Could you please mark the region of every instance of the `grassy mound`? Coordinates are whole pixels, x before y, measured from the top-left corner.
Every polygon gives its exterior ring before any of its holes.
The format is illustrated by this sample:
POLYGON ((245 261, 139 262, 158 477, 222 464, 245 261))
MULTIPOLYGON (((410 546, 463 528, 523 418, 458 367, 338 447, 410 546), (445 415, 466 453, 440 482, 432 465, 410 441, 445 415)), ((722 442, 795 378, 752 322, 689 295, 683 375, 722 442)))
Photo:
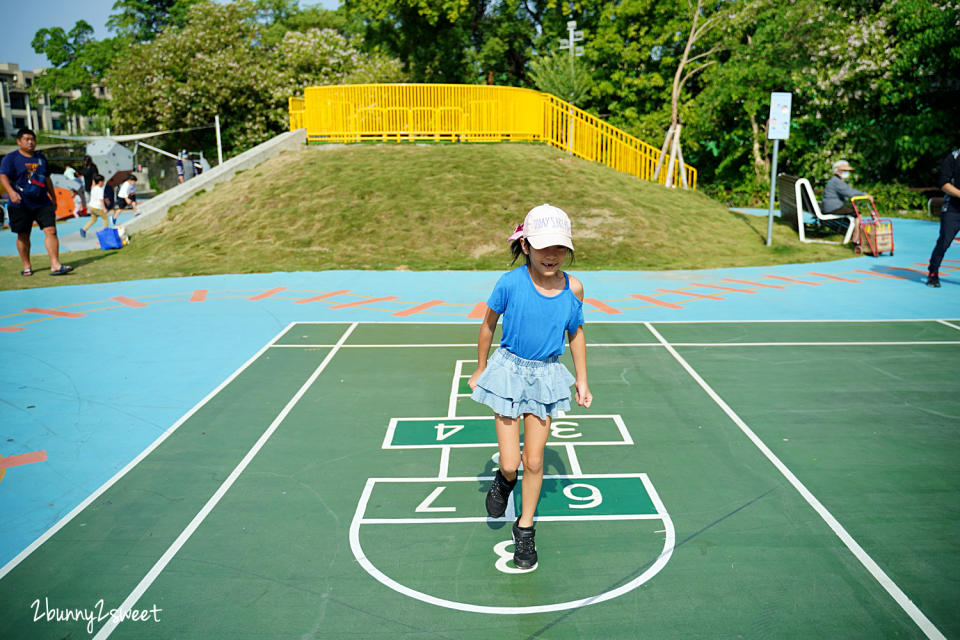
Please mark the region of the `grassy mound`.
MULTIPOLYGON (((211 274, 341 269, 502 270, 510 263, 507 237, 532 206, 546 202, 564 208, 573 220, 577 270, 614 269, 634 270, 692 269, 821 261, 851 256, 849 247, 801 244, 792 229, 776 223, 773 247, 765 247, 767 219, 734 213, 698 192, 666 189, 543 145, 527 144, 342 145, 315 146, 281 155, 172 209, 161 226, 136 235, 128 248, 113 252, 70 252, 66 261, 79 269, 66 279, 20 278, 18 258, 1 258, 0 288, 211 274)), ((46 256, 36 259, 35 269, 42 274, 46 256)))

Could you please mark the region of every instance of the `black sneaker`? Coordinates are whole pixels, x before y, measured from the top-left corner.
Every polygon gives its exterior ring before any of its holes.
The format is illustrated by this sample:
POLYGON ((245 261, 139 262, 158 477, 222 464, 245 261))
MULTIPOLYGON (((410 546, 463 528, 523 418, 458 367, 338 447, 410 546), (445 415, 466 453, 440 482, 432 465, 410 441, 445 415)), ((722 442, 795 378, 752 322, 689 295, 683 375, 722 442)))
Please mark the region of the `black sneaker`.
POLYGON ((498 468, 492 484, 486 496, 486 509, 490 517, 497 518, 501 517, 505 512, 509 497, 517 481, 517 477, 511 482, 506 480, 498 468))
POLYGON ((926 283, 928 287, 940 288, 941 286, 939 279, 938 274, 929 274, 928 278, 926 283))
POLYGON ((522 528, 518 526, 519 519, 513 524, 512 531, 515 551, 514 552, 514 562, 517 567, 523 569, 532 568, 537 564, 538 558, 535 546, 535 527, 526 527, 522 528))

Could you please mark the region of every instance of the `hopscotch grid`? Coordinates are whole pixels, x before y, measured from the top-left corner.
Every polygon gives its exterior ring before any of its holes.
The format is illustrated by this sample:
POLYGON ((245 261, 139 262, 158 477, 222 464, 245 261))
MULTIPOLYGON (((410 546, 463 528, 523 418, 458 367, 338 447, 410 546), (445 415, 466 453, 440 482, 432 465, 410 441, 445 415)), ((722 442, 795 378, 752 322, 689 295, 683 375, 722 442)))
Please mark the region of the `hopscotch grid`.
POLYGON ((721 409, 773 465, 789 483, 814 510, 868 572, 914 622, 927 637, 936 640, 947 640, 944 636, 912 601, 865 551, 820 501, 803 484, 799 479, 719 395, 653 326, 653 322, 643 322, 649 331, 657 338, 680 365, 721 409))
MULTIPOLYGON (((285 345, 275 344, 297 325, 314 324, 342 325, 351 327, 341 340, 342 343, 358 325, 389 325, 410 326, 410 322, 388 321, 347 322, 341 321, 307 321, 290 323, 279 333, 130 462, 8 563, 0 569, 1 579, 117 482, 151 453, 176 430, 270 348, 411 348, 438 347, 475 348, 475 343, 458 344, 398 344, 394 345, 372 344, 349 345, 345 344, 285 345)), ((838 342, 692 343, 668 343, 656 333, 661 342, 645 343, 591 343, 590 347, 664 347, 669 350, 669 346, 700 347, 751 346, 885 346, 956 345, 959 341, 926 341, 838 342)), ((696 321, 681 320, 657 321, 656 325, 685 324, 768 324, 811 323, 822 324, 841 323, 845 324, 868 323, 914 323, 935 322, 960 331, 960 326, 944 319, 930 318, 926 319, 826 320, 767 320, 745 321, 740 320, 696 321)), ((927 626, 918 622, 929 637, 943 637, 924 616, 927 626)), ((473 326, 476 322, 420 322, 416 324, 473 326)), ((665 513, 651 484, 647 489, 659 512, 665 513)), ((634 321, 604 320, 590 324, 641 324, 634 321)), ((603 443, 576 442, 579 446, 628 444, 623 442, 603 443)), ((410 478, 381 478, 394 482, 418 481, 410 478)), ((462 480, 492 480, 492 477, 469 477, 462 480)), ((106 638, 110 631, 103 636, 106 626, 95 638, 106 638)), ((563 477, 590 478, 590 474, 563 477)), ((457 478, 442 477, 443 481, 457 481, 457 478)), ((419 448, 419 446, 398 446, 393 448, 419 448)), ((488 445, 462 445, 467 446, 496 446, 495 442, 488 445)), ((29 322, 38 322, 49 318, 41 318, 29 322)), ((425 518, 417 522, 438 520, 425 518)), ((644 322, 646 326, 653 331, 651 324, 644 322)), ((422 479, 435 482, 438 478, 422 479)), ((545 475, 544 479, 559 477, 545 475)), ((574 443, 555 443, 566 446, 574 443)), ((581 416, 567 416, 573 420, 581 416)), ((491 521, 488 517, 478 521, 491 521)), ((460 445, 445 445, 450 448, 460 445)), ((611 477, 606 474, 598 477, 611 477)), ((585 518, 598 516, 579 516, 585 518)))

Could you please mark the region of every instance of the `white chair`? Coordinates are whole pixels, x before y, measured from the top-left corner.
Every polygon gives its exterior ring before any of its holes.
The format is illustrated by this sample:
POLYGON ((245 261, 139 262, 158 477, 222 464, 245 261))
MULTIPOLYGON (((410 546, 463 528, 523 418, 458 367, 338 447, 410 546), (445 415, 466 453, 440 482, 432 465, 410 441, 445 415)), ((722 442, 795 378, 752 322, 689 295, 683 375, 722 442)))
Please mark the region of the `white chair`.
POLYGON ((777 178, 777 183, 779 202, 782 219, 797 231, 801 242, 810 243, 816 242, 834 244, 846 244, 850 242, 856 228, 856 215, 835 215, 822 213, 812 187, 807 179, 784 174, 780 174, 777 178), (805 234, 804 210, 806 209, 819 221, 827 222, 846 218, 849 222, 844 238, 841 242, 816 239, 806 239, 805 234))

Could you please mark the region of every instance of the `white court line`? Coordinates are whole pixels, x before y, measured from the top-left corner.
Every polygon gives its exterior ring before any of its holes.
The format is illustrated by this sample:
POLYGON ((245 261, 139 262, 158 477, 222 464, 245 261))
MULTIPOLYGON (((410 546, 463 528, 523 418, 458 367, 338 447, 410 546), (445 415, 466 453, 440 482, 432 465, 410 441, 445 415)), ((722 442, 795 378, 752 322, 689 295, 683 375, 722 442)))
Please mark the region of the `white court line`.
MULTIPOLYGON (((136 603, 215 507, 266 443, 289 413, 313 384, 332 359, 342 344, 358 325, 353 322, 341 337, 336 346, 329 352, 321 363, 273 421, 204 506, 170 546, 118 608, 122 612, 129 612, 136 603)), ((125 616, 111 616, 107 623, 97 633, 93 640, 103 640, 108 637, 125 616)))
POLYGON ((449 472, 450 450, 451 451, 449 446, 445 446, 441 448, 440 467, 438 473, 438 479, 447 479, 449 472))
POLYGON ((68 523, 129 472, 161 444, 200 409, 205 405, 255 361, 296 323, 290 323, 192 408, 164 432, 137 456, 115 474, 27 547, 0 569, 0 580, 40 546, 68 523))
POLYGON ((571 473, 576 476, 583 476, 582 472, 576 452, 576 444, 572 443, 566 443, 565 446, 567 453, 571 468, 571 473))
MULTIPOLYGON (((960 341, 942 340, 919 341, 804 341, 782 342, 676 342, 671 345, 681 347, 735 347, 822 346, 911 346, 934 345, 958 345, 960 341)), ((390 348, 471 347, 476 345, 440 344, 355 344, 351 345, 342 345, 343 349, 371 349, 390 348)), ((635 348, 641 347, 662 348, 662 344, 654 342, 648 343, 587 343, 588 348, 620 348, 624 347, 635 348)), ((302 344, 294 345, 284 344, 282 345, 268 345, 272 348, 334 348, 334 344, 302 344)), ((937 321, 942 324, 960 330, 960 327, 945 321, 937 321)), ((476 362, 474 360, 457 362, 476 362)))
POLYGON ((954 329, 959 330, 960 330, 960 327, 945 320, 938 320, 938 322, 954 329))
POLYGON ((827 524, 867 570, 894 599, 897 603, 918 626, 928 638, 946 640, 946 638, 852 537, 827 509, 800 481, 733 410, 663 337, 647 322, 643 322, 647 327, 687 372, 767 458, 827 524))
POLYGON ((447 417, 456 417, 456 412, 457 400, 459 396, 459 384, 462 377, 463 377, 462 370, 465 360, 457 360, 455 366, 453 378, 451 385, 451 391, 448 406, 448 412, 447 417))
MULTIPOLYGON (((381 525, 392 524, 449 524, 472 523, 500 522, 513 523, 516 519, 516 514, 497 518, 473 516, 455 517, 420 518, 364 518, 358 521, 358 525, 377 524, 381 525)), ((632 514, 598 515, 536 516, 536 523, 549 522, 579 522, 614 521, 663 520, 663 515, 659 513, 653 514, 632 514)))

